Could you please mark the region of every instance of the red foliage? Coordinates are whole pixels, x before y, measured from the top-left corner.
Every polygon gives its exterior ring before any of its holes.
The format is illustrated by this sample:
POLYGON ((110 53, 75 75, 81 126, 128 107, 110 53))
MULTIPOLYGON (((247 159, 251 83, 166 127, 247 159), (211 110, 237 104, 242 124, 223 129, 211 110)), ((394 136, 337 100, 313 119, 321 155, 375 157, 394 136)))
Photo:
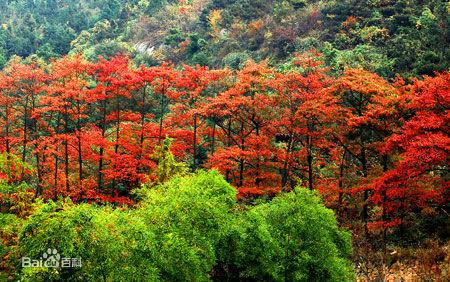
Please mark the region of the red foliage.
MULTIPOLYGON (((110 60, 100 58, 97 63, 88 62, 80 56, 65 57, 43 66, 14 62, 0 73, 0 151, 34 167, 32 171, 8 161, 0 171, 0 177, 12 182, 25 180, 36 184, 36 193, 46 198, 69 196, 77 201, 106 202, 130 204, 129 191, 151 178, 158 160, 154 159, 154 150, 167 135, 174 139, 171 150, 177 159, 187 162, 192 170, 205 167, 218 169, 230 183, 238 188, 240 198, 272 195, 299 185, 320 190, 327 204, 337 209, 339 218, 361 214, 369 229, 385 229, 402 223, 405 212, 429 209, 448 202, 449 122, 450 74, 444 73, 408 84, 400 78, 388 81, 373 73, 359 69, 348 69, 341 77, 335 78, 328 75, 317 52, 312 51, 296 57, 289 71, 280 71, 269 67, 266 62, 250 62, 240 71, 214 70, 198 66, 177 68, 167 63, 154 67, 134 67, 128 57, 118 55, 110 60)), ((355 24, 355 19, 348 18, 349 26, 355 24)))
POLYGON ((450 144, 449 130, 450 114, 450 76, 447 72, 433 78, 427 77, 422 81, 416 81, 409 88, 409 96, 411 101, 408 105, 409 109, 415 112, 414 116, 405 122, 401 131, 393 135, 387 140, 385 148, 387 152, 398 155, 395 166, 373 181, 372 187, 376 192, 372 198, 374 203, 383 203, 387 213, 396 216, 403 216, 406 212, 419 208, 423 208, 448 202, 449 197, 448 193, 449 183, 445 176, 448 172, 450 144))

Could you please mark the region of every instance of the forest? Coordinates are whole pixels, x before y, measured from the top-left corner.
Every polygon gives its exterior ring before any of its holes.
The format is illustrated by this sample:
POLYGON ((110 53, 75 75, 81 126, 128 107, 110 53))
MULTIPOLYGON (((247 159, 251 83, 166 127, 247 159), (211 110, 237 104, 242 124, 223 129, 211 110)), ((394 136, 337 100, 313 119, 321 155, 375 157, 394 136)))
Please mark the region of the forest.
POLYGON ((0 281, 392 281, 445 281, 450 278, 449 201, 450 111, 450 3, 446 1, 343 0, 339 1, 275 0, 271 1, 197 0, 186 1, 18 0, 0 3, 0 281))

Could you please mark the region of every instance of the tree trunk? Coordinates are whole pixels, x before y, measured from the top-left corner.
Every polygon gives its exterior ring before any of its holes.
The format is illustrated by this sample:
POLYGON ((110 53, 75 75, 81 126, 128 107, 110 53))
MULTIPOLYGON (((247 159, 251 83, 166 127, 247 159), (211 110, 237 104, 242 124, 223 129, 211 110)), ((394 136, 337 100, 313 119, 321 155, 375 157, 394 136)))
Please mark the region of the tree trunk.
MULTIPOLYGON (((161 95, 160 102, 160 115, 159 126, 158 143, 160 145, 162 141, 163 123, 164 113, 165 109, 164 94, 159 94, 161 95)), ((165 93, 165 89, 164 88, 163 93, 165 93)))
MULTIPOLYGON (((239 163, 239 183, 238 187, 242 187, 243 186, 244 176, 244 160, 241 156, 239 163)), ((245 122, 241 121, 241 126, 240 130, 241 138, 241 145, 240 143, 241 150, 245 150, 245 146, 244 131, 244 123, 245 122)))
MULTIPOLYGON (((24 163, 26 162, 26 158, 27 142, 28 142, 27 138, 27 134, 28 112, 28 94, 25 98, 24 112, 23 125, 23 146, 22 159, 22 163, 24 163)), ((24 168, 22 165, 21 172, 21 179, 25 178, 24 177, 24 168)))
MULTIPOLYGON (((57 191, 58 179, 59 161, 57 153, 55 153, 54 156, 55 163, 54 170, 54 197, 56 200, 58 192, 57 191)), ((56 134, 59 134, 60 132, 60 126, 61 118, 59 114, 58 115, 56 129, 56 134)))
POLYGON ((308 137, 307 145, 308 147, 307 149, 308 153, 307 157, 308 171, 308 177, 309 189, 312 190, 314 189, 313 184, 313 158, 311 144, 311 137, 308 137))
POLYGON ((198 115, 194 114, 194 128, 193 145, 193 171, 195 171, 197 167, 198 162, 197 159, 197 116, 198 115))
MULTIPOLYGON (((116 131, 116 140, 114 148, 115 155, 117 156, 119 147, 120 128, 120 107, 119 98, 117 98, 116 101, 117 120, 116 131)), ((113 182, 112 183, 113 189, 115 189, 117 184, 117 182, 116 178, 113 178, 113 182)))
POLYGON ((54 171, 54 197, 56 200, 57 196, 57 192, 58 178, 58 157, 56 153, 54 155, 55 162, 54 171))
POLYGON ((82 148, 82 144, 81 135, 82 131, 81 124, 81 119, 80 121, 81 115, 81 110, 80 103, 78 100, 77 105, 78 114, 77 123, 77 130, 78 132, 77 136, 78 162, 79 186, 82 191, 83 170, 82 148))
POLYGON ((66 192, 69 192, 69 161, 68 142, 68 136, 67 138, 68 132, 68 116, 67 109, 65 109, 65 115, 64 117, 65 121, 64 134, 65 134, 64 138, 65 158, 65 184, 66 192))
POLYGON ((38 179, 36 191, 36 196, 38 196, 42 194, 42 172, 41 168, 40 157, 38 152, 37 151, 35 155, 37 170, 37 177, 38 179))
MULTIPOLYGON (((260 186, 261 180, 262 182, 260 175, 261 177, 261 168, 260 159, 258 156, 257 161, 256 167, 255 184, 258 189, 260 186)), ((256 128, 256 135, 259 136, 259 125, 257 125, 256 128)))
POLYGON ((283 164, 282 173, 281 171, 282 177, 282 188, 285 192, 288 181, 289 175, 289 163, 291 156, 293 144, 293 136, 294 135, 290 134, 287 147, 286 150, 286 157, 283 164))
POLYGON ((211 150, 211 154, 214 154, 215 150, 215 134, 216 128, 216 124, 214 121, 213 126, 212 137, 211 150))
POLYGON ((10 123, 9 119, 10 111, 9 106, 6 106, 5 113, 5 137, 6 154, 7 161, 8 171, 11 171, 12 169, 11 158, 11 152, 10 139, 9 141, 10 136, 8 135, 10 135, 9 130, 10 132, 10 123))
POLYGON ((346 151, 345 149, 342 157, 340 166, 339 175, 338 190, 339 188, 338 195, 338 208, 337 206, 338 214, 338 219, 341 224, 343 221, 343 182, 345 166, 346 151))
MULTIPOLYGON (((99 153, 98 173, 98 189, 101 190, 103 189, 103 168, 104 162, 103 164, 104 155, 104 151, 103 144, 100 148, 99 153)), ((106 130, 106 101, 105 99, 102 103, 103 105, 102 109, 102 113, 101 130, 102 142, 105 138, 106 130)))
MULTIPOLYGON (((231 147, 231 129, 232 123, 232 119, 231 116, 228 122, 227 139, 227 146, 228 148, 231 147)), ((225 175, 226 173, 226 181, 229 182, 230 182, 230 171, 231 170, 227 169, 225 175)))
MULTIPOLYGON (((79 136, 77 137, 78 149, 78 160, 79 180, 79 184, 80 188, 82 188, 83 172, 83 168, 82 151, 81 136, 79 136)), ((81 129, 78 134, 80 135, 81 133, 81 129)))
MULTIPOLYGON (((368 219, 368 208, 369 190, 366 189, 364 192, 362 218, 362 219, 364 223, 364 229, 367 236, 368 233, 368 229, 367 225, 368 219)), ((363 147, 361 150, 360 159, 362 166, 362 170, 363 178, 366 179, 368 174, 367 162, 366 155, 366 149, 363 147)))
POLYGON ((10 148, 9 131, 10 123, 9 119, 10 111, 9 107, 7 106, 5 110, 6 113, 5 118, 5 132, 6 152, 8 156, 6 157, 10 158, 10 153, 11 149, 10 148))
MULTIPOLYGON (((382 218, 383 224, 387 221, 387 214, 386 209, 387 209, 386 205, 387 197, 387 191, 384 189, 383 188, 382 195, 382 218)), ((386 243, 387 245, 387 227, 386 229, 383 225, 383 251, 384 255, 386 255, 387 248, 386 243)), ((387 154, 386 154, 382 156, 383 160, 383 172, 387 172, 388 170, 388 164, 389 158, 387 154)))
POLYGON ((141 125, 140 123, 141 128, 140 133, 139 148, 139 152, 138 159, 141 159, 143 155, 143 153, 144 147, 143 149, 144 141, 144 135, 145 117, 145 103, 146 87, 144 87, 143 90, 142 94, 141 107, 141 125))

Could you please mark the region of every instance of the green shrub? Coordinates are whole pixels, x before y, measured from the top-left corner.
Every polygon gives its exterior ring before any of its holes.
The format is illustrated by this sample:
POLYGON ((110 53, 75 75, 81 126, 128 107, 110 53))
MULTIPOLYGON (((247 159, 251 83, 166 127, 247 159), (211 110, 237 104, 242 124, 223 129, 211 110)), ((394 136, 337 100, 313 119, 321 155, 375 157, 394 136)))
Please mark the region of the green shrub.
POLYGON ((283 194, 267 203, 261 203, 248 209, 236 202, 236 190, 229 185, 217 171, 201 171, 189 176, 177 176, 162 185, 150 188, 143 188, 139 191, 140 201, 134 209, 103 207, 86 204, 75 205, 70 200, 43 204, 23 225, 19 233, 19 255, 39 259, 48 248, 56 249, 63 258, 81 258, 82 268, 21 268, 18 260, 16 268, 21 281, 144 281, 203 281, 227 279, 267 281, 347 281, 354 277, 348 258, 351 250, 349 234, 338 229, 333 213, 321 205, 319 197, 309 191, 300 189, 290 193, 283 194))
POLYGON ((22 276, 23 280, 40 281, 95 281, 102 280, 107 281, 120 280, 126 277, 137 280, 156 280, 157 272, 145 256, 137 257, 138 251, 144 252, 145 248, 140 249, 143 245, 150 244, 153 235, 150 229, 143 225, 139 218, 133 217, 130 212, 125 212, 118 210, 113 211, 110 207, 97 207, 87 204, 75 205, 71 202, 57 203, 50 202, 44 206, 28 220, 21 230, 19 241, 22 255, 38 260, 48 248, 56 249, 62 258, 81 258, 82 268, 22 268, 22 276), (139 244, 133 242, 139 240, 139 244))
POLYGON ((339 230, 333 212, 323 206, 318 196, 306 189, 298 189, 293 192, 284 194, 274 199, 269 203, 259 205, 250 209, 236 218, 233 222, 228 243, 221 246, 222 268, 232 269, 235 273, 227 273, 234 279, 243 278, 261 281, 353 281, 354 275, 349 259, 351 252, 350 234, 339 230))
POLYGON ((218 172, 201 172, 189 177, 178 177, 155 189, 148 190, 147 196, 135 214, 142 218, 148 226, 153 226, 158 239, 158 256, 155 258, 162 273, 161 277, 165 280, 178 281, 183 280, 194 281, 207 280, 216 260, 215 251, 217 243, 223 235, 227 233, 227 223, 231 220, 229 211, 236 203, 236 190, 229 185, 218 172))
POLYGON ((203 281, 208 280, 209 274, 215 263, 215 245, 219 240, 228 219, 228 211, 235 203, 236 191, 216 172, 200 172, 190 177, 175 178, 164 185, 140 193, 145 197, 136 210, 113 210, 109 207, 98 207, 86 204, 76 205, 70 202, 49 203, 41 207, 26 223, 21 230, 19 244, 23 256, 39 259, 48 248, 57 250, 61 257, 82 258, 82 268, 66 268, 61 270, 49 268, 23 268, 21 278, 25 280, 42 281, 62 280, 67 281, 120 281, 125 278, 138 281, 175 280, 203 281))
POLYGON ((14 262, 19 259, 17 241, 17 233, 23 223, 22 219, 13 214, 5 213, 0 213, 0 281, 5 281, 13 277, 13 274, 16 268, 14 262))

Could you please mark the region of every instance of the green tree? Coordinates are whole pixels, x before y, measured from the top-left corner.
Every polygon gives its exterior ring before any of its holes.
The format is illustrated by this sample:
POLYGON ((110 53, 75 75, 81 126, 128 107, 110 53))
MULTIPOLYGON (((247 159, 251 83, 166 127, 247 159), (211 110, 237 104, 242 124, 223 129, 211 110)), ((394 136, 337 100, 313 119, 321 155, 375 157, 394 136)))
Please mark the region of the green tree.
POLYGON ((323 206, 318 195, 306 189, 297 188, 295 191, 278 196, 268 203, 257 205, 233 220, 229 239, 221 245, 222 265, 223 269, 230 269, 235 271, 226 274, 235 279, 247 279, 259 281, 353 281, 354 275, 350 261, 351 249, 350 233, 339 230, 333 212, 323 206))
POLYGON ((186 164, 181 162, 176 161, 174 156, 170 151, 172 139, 167 137, 162 144, 156 148, 155 152, 153 157, 156 159, 158 165, 154 173, 156 177, 155 182, 151 185, 158 184, 162 184, 166 182, 172 178, 176 176, 182 176, 188 173, 188 168, 186 164))

